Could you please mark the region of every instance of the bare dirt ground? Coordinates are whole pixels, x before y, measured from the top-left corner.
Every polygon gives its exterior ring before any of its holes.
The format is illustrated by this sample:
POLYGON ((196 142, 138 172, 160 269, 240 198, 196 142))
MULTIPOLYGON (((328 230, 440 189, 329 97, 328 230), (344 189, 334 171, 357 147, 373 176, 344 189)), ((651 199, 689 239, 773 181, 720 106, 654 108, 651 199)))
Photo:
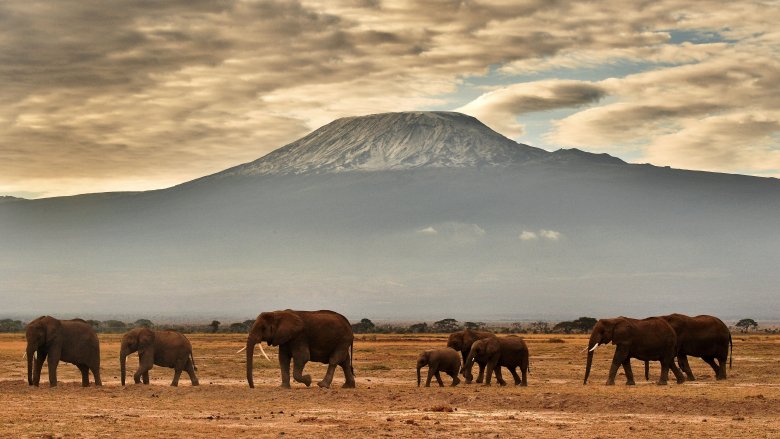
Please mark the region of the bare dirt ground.
MULTIPOLYGON (((447 344, 445 336, 357 336, 354 355, 358 389, 339 389, 344 377, 338 369, 333 389, 306 388, 295 382, 291 390, 280 389, 274 348, 266 348, 273 361, 256 357, 256 389, 246 386, 243 354, 235 354, 245 343, 245 335, 191 335, 201 386, 192 388, 184 373, 177 389, 169 386, 173 370, 154 367, 151 372, 152 384, 119 386, 118 335, 101 335, 103 388, 80 388, 80 375, 73 365, 61 363, 59 369, 60 386, 50 389, 44 375, 40 388, 27 387, 23 334, 0 335, 0 437, 240 437, 244 436, 327 437, 419 437, 424 434, 458 437, 530 437, 553 438, 692 437, 702 435, 730 438, 780 438, 780 336, 734 335, 734 366, 727 381, 716 383, 712 370, 699 358, 690 361, 699 381, 661 386, 644 382, 641 362, 633 361, 638 386, 625 386, 622 374, 615 387, 604 386, 614 347, 598 349, 589 385, 583 387, 585 336, 525 336, 531 355, 530 387, 465 385, 454 387, 416 388, 415 359, 419 351, 447 344)), ((326 372, 323 365, 308 363, 306 370, 316 382, 326 372)), ((134 372, 138 357, 128 357, 129 373, 134 372)), ((653 364, 650 379, 658 379, 659 365, 653 364)))

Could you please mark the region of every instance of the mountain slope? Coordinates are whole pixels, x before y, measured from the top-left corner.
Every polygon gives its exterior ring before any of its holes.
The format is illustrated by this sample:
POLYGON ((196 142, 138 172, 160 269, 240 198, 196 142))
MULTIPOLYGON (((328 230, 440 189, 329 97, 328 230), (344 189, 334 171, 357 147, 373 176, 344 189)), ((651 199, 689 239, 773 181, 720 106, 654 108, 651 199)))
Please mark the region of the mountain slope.
POLYGON ((780 215, 780 182, 774 179, 678 170, 625 163, 612 157, 571 150, 548 152, 518 144, 496 134, 470 117, 447 113, 401 113, 340 120, 254 162, 166 190, 0 203, 0 300, 6 313, 34 316, 44 313, 103 316, 108 313, 145 317, 159 315, 248 318, 263 310, 283 308, 336 309, 352 317, 411 319, 421 318, 496 319, 625 315, 642 316, 672 312, 709 313, 727 317, 771 318, 780 315, 778 295, 780 248, 777 220, 780 215))

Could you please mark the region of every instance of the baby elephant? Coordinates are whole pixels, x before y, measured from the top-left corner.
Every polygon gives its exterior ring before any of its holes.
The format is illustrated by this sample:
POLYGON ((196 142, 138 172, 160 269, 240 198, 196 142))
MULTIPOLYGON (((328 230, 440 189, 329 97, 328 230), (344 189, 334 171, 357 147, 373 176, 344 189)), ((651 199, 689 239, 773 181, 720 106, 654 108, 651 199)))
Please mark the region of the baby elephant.
POLYGON ((139 367, 134 376, 134 383, 140 383, 143 377, 143 384, 149 384, 149 378, 148 371, 155 365, 171 368, 175 370, 172 386, 177 386, 182 371, 186 370, 191 380, 193 386, 197 386, 199 382, 195 374, 196 367, 192 353, 192 347, 188 339, 179 332, 166 330, 154 331, 147 328, 135 328, 124 335, 121 345, 120 355, 121 375, 121 384, 125 386, 126 370, 126 357, 134 352, 138 351, 139 361, 139 367))
POLYGON ((422 352, 419 356, 417 362, 417 385, 420 386, 421 380, 420 369, 428 364, 428 373, 425 386, 429 388, 432 377, 435 376, 440 387, 444 386, 439 372, 445 372, 453 378, 452 386, 458 385, 460 381, 458 375, 461 365, 461 361, 459 353, 451 348, 443 348, 422 352))

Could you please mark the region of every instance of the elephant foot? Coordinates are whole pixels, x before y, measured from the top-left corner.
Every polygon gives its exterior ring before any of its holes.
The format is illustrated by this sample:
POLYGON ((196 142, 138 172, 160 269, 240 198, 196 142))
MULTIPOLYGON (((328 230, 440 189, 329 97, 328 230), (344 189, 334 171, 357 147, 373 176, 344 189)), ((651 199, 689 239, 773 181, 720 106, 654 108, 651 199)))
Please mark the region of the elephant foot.
POLYGON ((523 381, 523 382, 519 384, 522 387, 526 387, 528 386, 527 382, 523 381))
POLYGON ((656 384, 660 386, 664 386, 668 385, 668 382, 666 381, 658 381, 656 384))
POLYGON ((467 378, 465 378, 465 384, 472 384, 473 379, 467 378))
POLYGON ((196 381, 192 381, 192 386, 199 386, 199 381, 195 380, 196 381))
POLYGON ((460 382, 461 380, 459 378, 455 377, 451 385, 452 387, 457 386, 460 382))
POLYGON ((632 380, 633 381, 628 381, 627 380, 626 385, 631 386, 633 386, 637 384, 632 380))
POLYGON ((348 388, 352 389, 356 387, 355 382, 345 382, 342 386, 341 388, 348 388))
POLYGON ((290 383, 282 383, 280 386, 280 388, 286 389, 290 389, 291 387, 290 383))
POLYGON ((326 383, 324 380, 317 383, 317 386, 321 388, 328 388, 330 387, 330 383, 326 383))
POLYGON ((680 384, 682 384, 687 380, 683 379, 679 379, 675 382, 679 385, 680 384))
POLYGON ((507 385, 506 382, 500 382, 498 383, 500 387, 505 387, 507 385))
POLYGON ((310 375, 304 375, 300 381, 298 381, 302 383, 307 386, 305 387, 310 387, 311 385, 312 380, 310 375))
POLYGON ((694 381, 696 380, 694 376, 692 375, 687 375, 686 380, 689 381, 694 381))
POLYGON ((607 381, 606 384, 608 386, 614 386, 615 384, 615 382, 613 381, 607 381))
POLYGON ((716 376, 716 380, 719 381, 725 380, 727 379, 726 376, 716 376))

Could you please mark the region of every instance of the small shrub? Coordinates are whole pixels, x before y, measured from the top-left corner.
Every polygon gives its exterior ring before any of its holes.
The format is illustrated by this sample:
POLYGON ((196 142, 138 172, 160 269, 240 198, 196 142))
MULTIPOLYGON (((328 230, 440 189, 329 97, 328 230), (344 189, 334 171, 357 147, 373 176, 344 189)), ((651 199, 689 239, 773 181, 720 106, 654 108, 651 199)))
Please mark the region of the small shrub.
POLYGON ((563 339, 559 338, 551 338, 546 341, 549 343, 565 343, 565 341, 563 339))

